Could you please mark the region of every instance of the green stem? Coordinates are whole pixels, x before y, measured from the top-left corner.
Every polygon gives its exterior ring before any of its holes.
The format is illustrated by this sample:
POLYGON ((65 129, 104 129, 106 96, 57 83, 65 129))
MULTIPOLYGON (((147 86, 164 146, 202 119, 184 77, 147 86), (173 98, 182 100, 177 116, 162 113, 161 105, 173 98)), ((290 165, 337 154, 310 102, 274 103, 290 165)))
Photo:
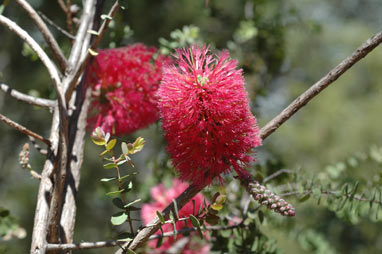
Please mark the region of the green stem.
MULTIPOLYGON (((131 233, 134 234, 134 231, 130 214, 130 210, 127 208, 126 208, 125 212, 126 211, 128 218, 128 219, 130 230, 131 233)), ((122 182, 120 174, 119 168, 117 165, 116 170, 116 172, 119 185, 119 190, 122 190, 123 188, 122 182)), ((123 194, 123 192, 120 193, 123 204, 126 205, 126 200, 123 194)), ((118 162, 118 158, 117 161, 114 156, 112 158, 114 163, 116 164, 118 162)))

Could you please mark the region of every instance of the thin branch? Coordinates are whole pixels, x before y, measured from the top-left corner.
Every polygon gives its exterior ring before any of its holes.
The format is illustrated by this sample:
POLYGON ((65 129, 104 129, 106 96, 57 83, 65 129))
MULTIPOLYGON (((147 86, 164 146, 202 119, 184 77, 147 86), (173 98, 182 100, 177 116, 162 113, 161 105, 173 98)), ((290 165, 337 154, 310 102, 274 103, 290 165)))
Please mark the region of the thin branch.
POLYGON ((65 70, 67 66, 67 61, 57 42, 53 36, 44 22, 35 10, 29 3, 24 0, 16 0, 16 3, 25 10, 37 26, 44 38, 48 45, 51 49, 53 53, 59 64, 62 71, 66 71, 65 70))
MULTIPOLYGON (((326 191, 321 191, 321 194, 326 195, 338 196, 339 194, 341 197, 348 198, 354 198, 352 199, 357 200, 362 202, 366 202, 370 203, 371 202, 376 204, 380 206, 382 206, 382 202, 379 200, 375 199, 373 200, 359 196, 360 195, 355 195, 352 197, 352 194, 341 193, 341 191, 329 190, 324 190, 326 191)), ((279 195, 281 196, 285 196, 304 195, 311 194, 314 192, 310 189, 308 189, 301 192, 302 191, 296 191, 286 192, 279 195)))
POLYGON ((55 86, 59 99, 59 105, 61 102, 66 103, 63 99, 63 93, 61 85, 60 75, 58 70, 54 63, 51 60, 35 40, 24 30, 20 27, 14 22, 2 15, 0 15, 0 23, 16 34, 32 48, 36 53, 46 67, 55 86))
MULTIPOLYGON (((84 39, 89 28, 92 20, 92 16, 93 8, 95 4, 95 0, 87 0, 84 6, 79 28, 77 33, 75 37, 75 41, 72 48, 69 58, 68 62, 69 66, 69 72, 73 72, 75 67, 77 64, 79 60, 81 54, 81 50, 83 45, 84 39)), ((66 91, 67 87, 65 86, 64 86, 66 91)))
MULTIPOLYGON (((129 249, 134 250, 142 246, 142 244, 146 242, 149 238, 152 235, 160 228, 161 223, 158 217, 157 217, 148 223, 149 227, 145 227, 139 231, 133 240, 129 245, 129 249)), ((176 199, 177 206, 179 210, 186 204, 198 193, 206 186, 202 185, 190 185, 184 192, 179 195, 176 199)), ((166 221, 169 217, 170 211, 174 211, 174 204, 173 202, 167 206, 162 212, 163 217, 164 217, 166 221)), ((123 254, 123 249, 119 249, 116 253, 123 254)), ((127 247, 126 243, 123 247, 127 247)))
POLYGON ((39 106, 45 108, 52 108, 56 105, 55 101, 47 99, 38 98, 33 96, 27 95, 17 91, 7 85, 3 83, 0 83, 0 89, 4 92, 8 94, 12 97, 18 100, 32 105, 39 106))
MULTIPOLYGON (((267 124, 260 131, 260 137, 264 140, 270 135, 283 123, 287 120, 303 106, 315 96, 321 92, 325 88, 334 81, 359 60, 364 57, 382 42, 382 32, 380 32, 369 39, 350 56, 347 58, 320 80, 300 96, 291 104, 277 116, 267 124)), ((137 234, 133 241, 129 246, 130 249, 135 250, 141 246, 144 242, 148 240, 150 236, 156 232, 159 228, 160 223, 159 218, 156 218, 148 224, 156 225, 152 227, 144 229, 137 234)), ((202 190, 205 186, 190 185, 184 192, 177 197, 176 201, 178 205, 178 209, 180 209, 194 197, 198 192, 202 190)), ((167 219, 174 204, 170 204, 161 214, 167 219)), ((242 184, 248 187, 250 182, 242 181, 242 184)), ((116 253, 120 254, 124 252, 121 248, 116 253)), ((127 247, 126 243, 123 247, 127 247)))
POLYGON ((44 149, 38 145, 33 137, 29 136, 28 136, 30 141, 35 149, 41 154, 43 155, 47 155, 47 151, 48 153, 47 149, 44 149))
POLYGON ((72 40, 76 39, 74 38, 76 37, 71 34, 67 32, 67 31, 60 27, 56 24, 44 14, 40 11, 38 11, 39 14, 42 18, 43 19, 50 25, 52 26, 57 30, 70 39, 72 40))
POLYGON ((71 0, 67 0, 67 13, 66 11, 67 19, 66 19, 68 31, 71 35, 73 33, 72 24, 72 19, 71 4, 71 0))
POLYGON ((0 120, 19 131, 40 141, 48 145, 50 145, 50 141, 47 139, 34 132, 19 124, 13 121, 1 114, 0 115, 0 120))
MULTIPOLYGON (((118 245, 123 242, 115 241, 100 241, 96 242, 87 242, 68 244, 47 244, 47 250, 62 250, 66 251, 75 250, 88 249, 103 248, 119 246, 118 245)), ((247 227, 242 223, 238 223, 240 224, 236 224, 229 226, 210 226, 206 227, 206 231, 210 231, 231 230, 236 228, 247 227)), ((157 234, 150 236, 149 240, 155 240, 161 238, 174 236, 174 232, 172 231, 170 232, 166 232, 163 234, 157 234)), ((180 230, 177 230, 177 234, 181 234, 198 231, 198 229, 194 227, 187 227, 189 228, 184 228, 180 230)))
MULTIPOLYGON (((110 22, 117 12, 120 6, 119 7, 118 1, 115 1, 108 14, 108 18, 106 18, 99 29, 97 33, 98 34, 91 46, 90 48, 94 51, 96 50, 99 44, 107 29, 110 22)), ((81 62, 78 69, 73 73, 71 81, 68 85, 66 91, 66 101, 69 101, 74 90, 78 80, 90 59, 91 59, 91 55, 89 51, 88 51, 86 55, 81 62)))
POLYGON ((68 10, 66 6, 66 5, 63 0, 58 0, 58 3, 62 10, 66 13, 68 12, 68 10))
POLYGON ((348 57, 317 82, 313 85, 296 99, 286 108, 278 115, 264 126, 260 131, 260 136, 263 140, 278 128, 301 108, 306 105, 309 101, 321 92, 332 83, 336 80, 344 73, 356 63, 364 57, 375 48, 382 43, 382 32, 379 32, 369 39, 353 52, 351 56, 348 57))
POLYGON ((279 170, 265 178, 264 178, 263 182, 264 184, 273 179, 284 173, 286 174, 290 174, 294 172, 291 170, 286 169, 282 169, 280 170, 279 170))

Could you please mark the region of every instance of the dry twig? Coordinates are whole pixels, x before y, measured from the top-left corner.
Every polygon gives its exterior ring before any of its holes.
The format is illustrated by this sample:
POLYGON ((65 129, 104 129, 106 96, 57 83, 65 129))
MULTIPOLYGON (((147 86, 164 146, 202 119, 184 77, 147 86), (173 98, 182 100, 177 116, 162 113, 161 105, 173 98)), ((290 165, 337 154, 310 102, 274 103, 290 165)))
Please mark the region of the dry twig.
POLYGON ((55 101, 52 100, 39 98, 32 96, 24 94, 13 89, 7 85, 3 83, 0 83, 0 89, 4 92, 8 94, 12 97, 18 100, 29 104, 46 108, 52 108, 56 105, 55 101))
POLYGON ((48 45, 51 49, 53 53, 59 64, 62 71, 65 71, 67 65, 67 61, 58 44, 46 25, 39 15, 35 10, 27 1, 23 0, 16 0, 16 3, 24 9, 37 26, 44 38, 48 45))
POLYGON ((21 125, 13 121, 1 114, 0 115, 0 120, 19 131, 40 141, 48 145, 50 145, 50 141, 47 139, 36 133, 21 125))

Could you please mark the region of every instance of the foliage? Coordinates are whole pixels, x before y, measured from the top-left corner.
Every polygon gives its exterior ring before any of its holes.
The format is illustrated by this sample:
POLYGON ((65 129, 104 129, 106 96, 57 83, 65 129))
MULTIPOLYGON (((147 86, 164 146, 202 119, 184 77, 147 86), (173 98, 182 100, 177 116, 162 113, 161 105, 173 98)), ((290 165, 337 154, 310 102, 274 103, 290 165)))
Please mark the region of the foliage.
MULTIPOLYGON (((227 196, 224 205, 210 204, 219 210, 217 226, 226 227, 232 225, 236 228, 216 231, 210 229, 211 253, 380 253, 381 217, 381 145, 380 138, 382 89, 379 85, 381 78, 381 51, 377 48, 373 53, 342 77, 326 92, 310 103, 257 150, 256 161, 249 169, 259 182, 295 205, 297 213, 293 219, 283 217, 253 203, 231 174, 223 178, 227 196), (267 177, 282 169, 288 170, 266 182, 267 177)), ((226 48, 244 71, 251 107, 261 127, 298 95, 317 80, 380 27, 381 5, 373 1, 320 1, 316 0, 283 2, 274 0, 164 1, 147 0, 143 1, 129 1, 126 10, 118 13, 102 43, 103 48, 116 48, 139 42, 156 46, 162 53, 171 54, 174 48, 192 43, 209 43, 212 50, 226 48)), ((140 142, 122 145, 110 137, 101 146, 106 152, 101 156, 112 160, 104 163, 108 169, 100 170, 97 147, 87 144, 78 197, 78 214, 75 242, 117 238, 114 233, 129 233, 119 237, 128 240, 131 236, 126 206, 140 208, 141 204, 151 202, 149 188, 160 183, 169 188, 175 175, 173 164, 165 150, 165 143, 159 123, 130 134, 121 140, 136 140, 140 136, 146 137, 145 149, 140 150, 140 142), (134 159, 135 171, 130 169, 123 180, 126 202, 122 201, 118 178, 115 165, 122 161, 132 166, 130 157, 134 159), (121 161, 114 163, 111 149, 117 161, 123 155, 121 161), (100 183, 93 179, 102 179, 100 183)), ((27 139, 1 124, 0 152, 0 200, 18 219, 1 220, 10 229, 15 221, 27 230, 26 239, 0 242, 0 252, 24 253, 28 251, 35 204, 36 181, 25 171, 20 170, 15 152, 21 150, 27 139)), ((32 62, 34 55, 20 40, 1 28, 0 37, 7 40, 0 40, 0 80, 27 94, 31 92, 40 97, 54 99, 55 93, 45 71, 38 61, 32 62)), ((0 111, 34 130, 47 134, 49 112, 29 105, 21 105, 0 92, 0 111)), ((6 8, 0 7, 0 12, 14 20, 34 36, 40 45, 44 43, 26 15, 22 15, 11 0, 6 8)), ((63 26, 63 15, 55 1, 33 1, 34 7, 46 14, 56 23, 63 26)), ((39 172, 43 165, 43 157, 32 147, 25 168, 32 173, 31 168, 39 172)), ((53 28, 49 27, 67 54, 71 41, 53 28)), ((211 202, 218 190, 215 185, 202 192, 211 202)), ((99 249, 91 253, 110 253, 108 249, 99 249)), ((133 228, 137 230, 141 222, 132 220, 133 228)), ((200 229, 205 235, 206 225, 201 225, 200 229)), ((210 225, 216 222, 215 217, 209 220, 210 225)), ((170 225, 178 215, 173 214, 170 225)), ((79 5, 81 1, 71 1, 79 5)))

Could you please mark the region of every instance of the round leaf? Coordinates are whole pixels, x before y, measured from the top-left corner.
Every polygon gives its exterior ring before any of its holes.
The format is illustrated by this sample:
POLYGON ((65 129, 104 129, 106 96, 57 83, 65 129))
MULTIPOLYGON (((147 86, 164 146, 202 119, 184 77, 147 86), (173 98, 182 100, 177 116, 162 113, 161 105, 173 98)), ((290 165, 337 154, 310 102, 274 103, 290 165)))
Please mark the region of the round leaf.
POLYGON ((111 218, 111 223, 114 225, 120 225, 124 223, 127 219, 128 218, 127 214, 123 212, 121 212, 114 214, 111 218))

